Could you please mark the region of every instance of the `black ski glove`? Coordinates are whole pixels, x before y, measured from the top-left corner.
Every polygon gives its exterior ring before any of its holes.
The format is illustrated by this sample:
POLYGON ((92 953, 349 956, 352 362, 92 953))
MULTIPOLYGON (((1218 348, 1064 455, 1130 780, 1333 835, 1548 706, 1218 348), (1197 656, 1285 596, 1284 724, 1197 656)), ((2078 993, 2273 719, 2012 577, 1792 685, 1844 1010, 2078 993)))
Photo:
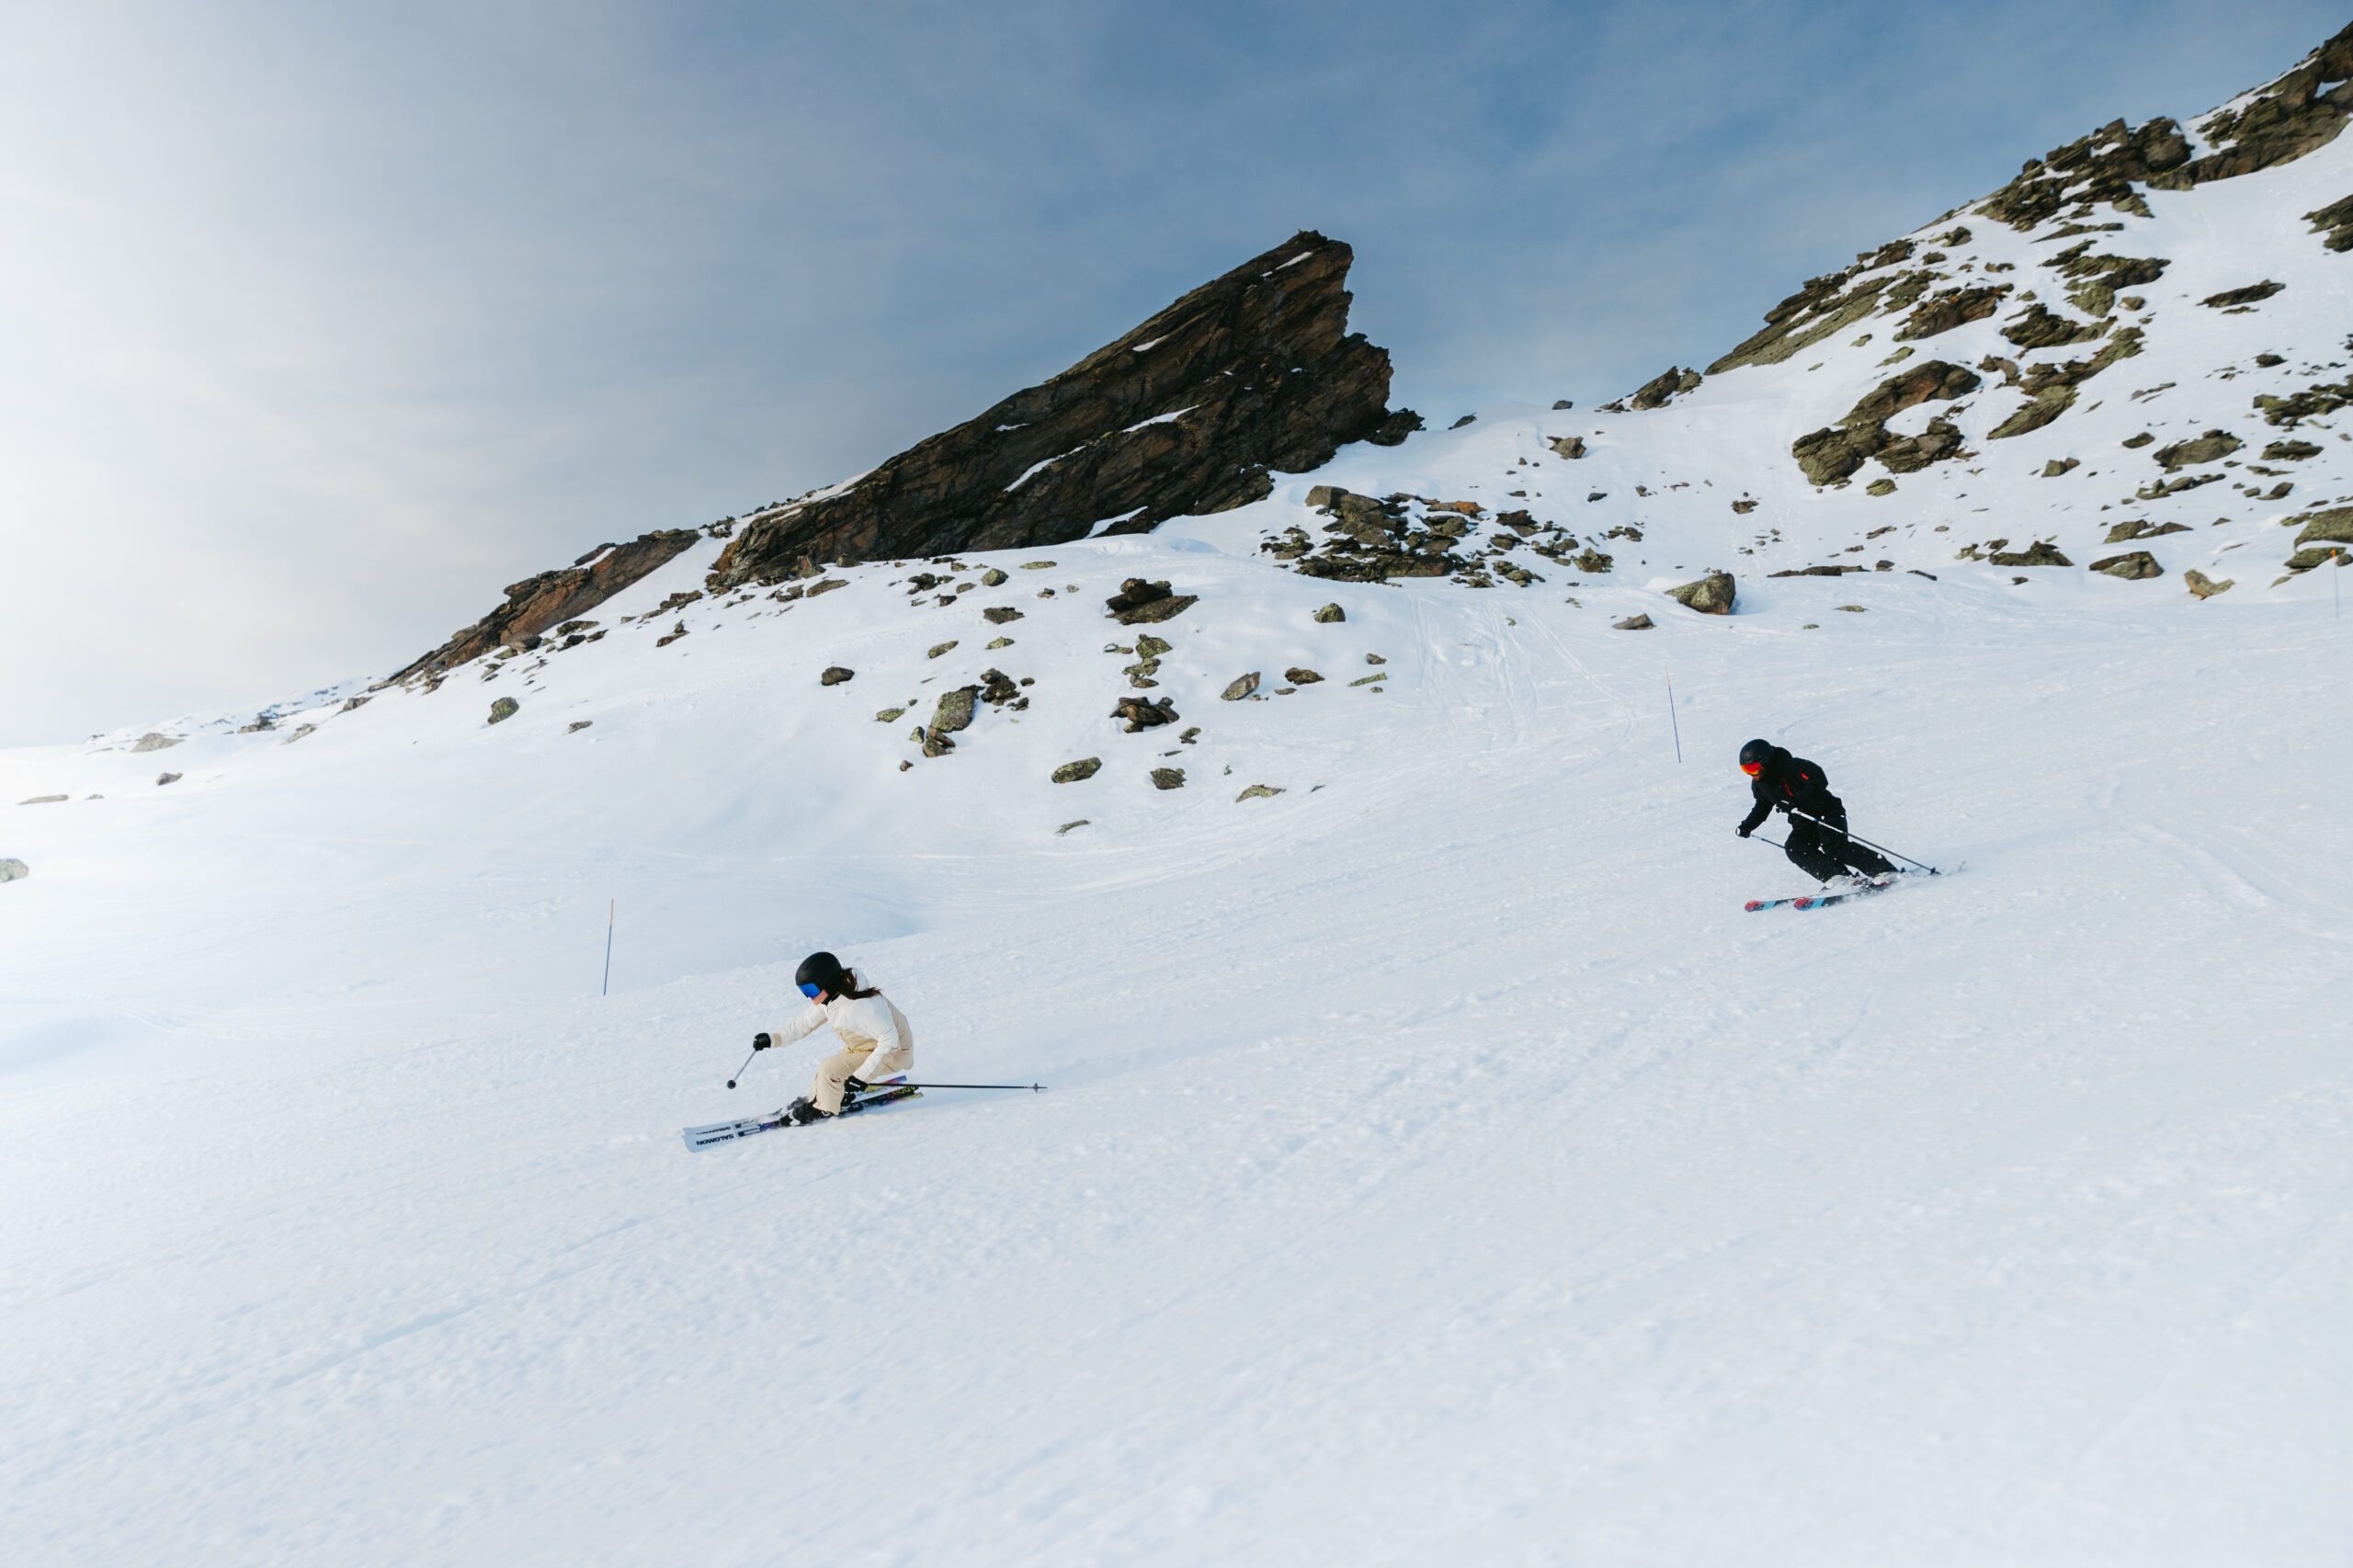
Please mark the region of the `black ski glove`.
POLYGON ((759 1032, 754 1037, 753 1045, 755 1051, 769 1049, 774 1043, 770 1035, 766 1032, 759 1032))
POLYGON ((864 1093, 871 1086, 864 1081, 853 1075, 845 1079, 845 1089, 847 1093, 855 1094, 864 1093))
POLYGON ((1745 839, 1750 836, 1752 830, 1746 824, 1736 824, 1735 832, 1738 837, 1745 839))

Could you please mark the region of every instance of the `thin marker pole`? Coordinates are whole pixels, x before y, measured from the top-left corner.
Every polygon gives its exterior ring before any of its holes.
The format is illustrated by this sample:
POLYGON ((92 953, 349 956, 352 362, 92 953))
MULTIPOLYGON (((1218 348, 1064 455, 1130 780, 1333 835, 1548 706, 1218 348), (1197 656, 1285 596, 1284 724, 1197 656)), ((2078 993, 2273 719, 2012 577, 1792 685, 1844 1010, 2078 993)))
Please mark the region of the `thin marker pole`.
POLYGON ((609 974, 615 917, 617 913, 617 899, 608 903, 608 949, 605 960, 603 987, 600 994, 609 996, 609 974))
POLYGON ((1680 762, 1679 733, 1679 722, 1676 714, 1672 686, 1671 669, 1666 674, 1666 685, 1669 700, 1671 726, 1674 734, 1676 756, 1678 766, 1680 762))

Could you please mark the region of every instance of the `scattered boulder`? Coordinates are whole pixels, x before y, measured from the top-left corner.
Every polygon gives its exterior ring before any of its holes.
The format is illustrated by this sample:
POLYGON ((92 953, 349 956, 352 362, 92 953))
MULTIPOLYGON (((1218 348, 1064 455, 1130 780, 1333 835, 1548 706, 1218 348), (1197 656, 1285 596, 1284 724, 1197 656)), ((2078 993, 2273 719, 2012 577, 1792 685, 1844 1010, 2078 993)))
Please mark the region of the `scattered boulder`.
POLYGON ((1746 515, 1755 511, 1760 503, 1754 499, 1743 499, 1731 502, 1732 508, 1736 514, 1746 515))
POLYGON ((372 700, 372 696, 363 694, 349 698, 341 706, 338 711, 343 712, 354 711, 372 700))
POLYGON ((1022 707, 1027 707, 1026 699, 1021 699, 1016 684, 1000 670, 991 668, 983 672, 980 699, 993 706, 1001 706, 1010 703, 1022 707))
POLYGON ((2060 477, 2080 465, 2080 460, 2069 458, 2063 460, 2054 458, 2046 462, 2040 476, 2046 478, 2060 477))
POLYGON ((928 659, 937 659, 960 645, 958 640, 949 640, 935 645, 927 650, 926 655, 928 659))
POLYGON ((1866 494, 1877 497, 1893 494, 1897 487, 1893 479, 1882 477, 1872 481, 1866 488, 1866 494))
POLYGON ((952 734, 968 727, 972 721, 979 687, 968 686, 941 694, 937 702, 933 722, 922 732, 923 751, 926 757, 938 757, 955 748, 952 734))
POLYGON ((1181 788, 1185 785, 1186 774, 1184 768, 1156 767, 1150 772, 1151 780, 1156 790, 1168 790, 1181 788))
POLYGON ((2204 599, 2223 592, 2234 585, 2234 579, 2226 579, 2218 583, 2196 569, 2188 569, 2183 574, 2185 585, 2198 598, 2204 599))
POLYGON ((1264 798, 1270 799, 1286 791, 1283 788, 1267 786, 1263 784, 1254 784, 1243 790, 1235 798, 1236 803, 1254 798, 1264 798))
POLYGON ((2104 543, 2116 544, 2140 539, 2156 537, 2188 530, 2187 525, 2174 521, 2154 528, 2144 520, 2129 520, 2116 524, 2106 537, 2104 543))
POLYGON ((1221 700, 1239 701, 1252 695, 1257 688, 1261 680, 1261 672, 1253 672, 1235 678, 1221 694, 1221 700))
POLYGON ((26 862, 17 858, 0 858, 0 884, 28 877, 29 869, 26 862))
POLYGON ((2298 439, 2271 442, 2263 450, 2262 457, 2267 461, 2299 460, 2317 455, 2323 449, 2316 444, 2298 439))
POLYGON ((2120 444, 2130 450, 2153 444, 2154 437, 2153 434, 2145 430, 2123 441, 2120 444))
POLYGON ((572 733, 592 726, 594 720, 582 720, 570 722, 567 727, 567 733, 572 733))
POLYGON ((1043 570, 1051 569, 1058 565, 1056 562, 1050 560, 1026 562, 1019 564, 1022 570, 1043 570))
POLYGON ((519 709, 519 703, 514 698, 503 697, 492 702, 488 721, 492 725, 501 722, 514 715, 519 709))
POLYGON ((1295 686, 1300 686, 1319 683, 1324 678, 1318 672, 1303 667, 1293 667, 1286 670, 1284 678, 1295 686))
POLYGON ((1024 619, 1024 612, 1010 607, 997 606, 983 609, 983 614, 985 620, 994 625, 1002 625, 1024 619))
POLYGON ((1076 819, 1061 825, 1057 830, 1057 835, 1063 835, 1078 827, 1089 825, 1091 819, 1076 819))
POLYGON ((2000 566, 2072 566, 2072 562, 2060 551, 2052 540, 2035 541, 2026 551, 1996 552, 1987 555, 1988 562, 2000 566))
POLYGON ((2138 580, 2156 577, 2163 574, 2163 569, 2149 552, 2142 551, 2109 557, 2091 562, 2088 570, 2128 580, 2138 580))
POLYGON ((1172 699, 1164 698, 1154 702, 1137 698, 1122 698, 1115 706, 1110 716, 1126 722, 1125 733, 1132 733, 1175 722, 1179 716, 1174 708, 1172 699))
POLYGON ((177 781, 184 776, 180 773, 175 772, 165 772, 159 774, 155 781, 157 788, 177 781))
POLYGON ((51 794, 31 797, 20 801, 19 805, 64 802, 71 798, 65 794, 51 794))
POLYGON ((1015 639, 1001 636, 989 642, 985 646, 988 651, 995 651, 1015 645, 1015 639))
POLYGON ((1632 617, 1612 623, 1613 629, 1631 631, 1653 629, 1654 623, 1646 614, 1638 614, 1632 617))
POLYGON ((893 706, 877 711, 875 718, 878 722, 893 722, 899 718, 904 715, 908 710, 904 707, 893 706))
POLYGON ((1867 613, 1867 608, 1858 604, 1849 604, 1835 607, 1837 611, 1854 613, 1867 613))
POLYGON ((1069 762, 1057 767, 1051 774, 1051 781, 1060 784, 1085 780, 1093 777, 1102 767, 1101 758, 1090 757, 1069 762))
POLYGON ((983 573, 980 581, 983 586, 995 586, 1002 585, 1008 580, 1008 575, 1002 570, 993 567, 983 573))
MULTIPOLYGON (((149 733, 142 735, 131 749, 134 755, 150 753, 181 744, 185 737, 167 735, 156 733, 149 733)), ((361 702, 367 699, 358 698, 361 702)))
POLYGON ((1711 572, 1702 580, 1665 589, 1668 597, 1700 613, 1714 615, 1727 615, 1733 612, 1736 590, 1735 579, 1730 573, 1711 572))
POLYGON ((1547 445, 1557 455, 1567 460, 1581 460, 1586 455, 1586 443, 1582 437, 1571 436, 1549 439, 1547 445))
POLYGON ((2225 309, 2254 304, 2284 290, 2286 285, 2278 281, 2267 280, 2258 283, 2216 293, 2199 301, 2204 306, 2225 309))
POLYGON ((2306 525, 2293 542, 2300 546, 2318 541, 2353 544, 2353 507, 2339 507, 2287 518, 2284 526, 2306 525))
POLYGON ((1313 618, 1315 622, 1326 624, 1345 622, 1347 619, 1344 608, 1336 602, 1327 604, 1315 611, 1313 618))
POLYGON ((1166 581, 1146 583, 1143 579, 1131 578, 1123 582, 1120 592, 1107 599, 1107 610, 1122 625, 1165 622, 1198 601, 1198 596, 1175 596, 1166 581))
POLYGON ((2168 472, 2174 472, 2184 467, 2217 461, 2240 449, 2243 444, 2238 438, 2222 428, 2205 430, 2199 437, 2177 442, 2159 449, 2151 456, 2168 472))
POLYGON ((855 672, 847 667, 835 665, 827 667, 820 676, 821 686, 828 687, 849 681, 854 678, 855 672))

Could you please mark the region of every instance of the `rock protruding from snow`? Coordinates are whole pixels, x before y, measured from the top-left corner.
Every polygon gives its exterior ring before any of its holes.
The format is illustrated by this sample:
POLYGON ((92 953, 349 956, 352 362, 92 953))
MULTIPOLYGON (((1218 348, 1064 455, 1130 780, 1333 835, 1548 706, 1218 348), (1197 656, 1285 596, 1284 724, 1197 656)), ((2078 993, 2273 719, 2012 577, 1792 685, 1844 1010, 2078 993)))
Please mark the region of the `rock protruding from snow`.
POLYGON ((658 530, 592 556, 591 562, 540 574, 506 587, 507 602, 392 676, 392 682, 452 668, 502 645, 528 645, 547 629, 580 616, 665 563, 702 537, 698 529, 658 530))
POLYGON ((1411 412, 1386 409, 1391 367, 1387 352, 1347 332, 1349 246, 1306 231, 1192 292, 1067 371, 896 456, 838 493, 751 520, 719 559, 714 576, 722 585, 779 579, 801 554, 861 559, 1051 544, 1086 537, 1104 518, 1112 533, 1142 533, 1174 517, 1222 511, 1267 495, 1270 472, 1305 472, 1324 465, 1344 443, 1367 439, 1392 444, 1421 423, 1411 412))

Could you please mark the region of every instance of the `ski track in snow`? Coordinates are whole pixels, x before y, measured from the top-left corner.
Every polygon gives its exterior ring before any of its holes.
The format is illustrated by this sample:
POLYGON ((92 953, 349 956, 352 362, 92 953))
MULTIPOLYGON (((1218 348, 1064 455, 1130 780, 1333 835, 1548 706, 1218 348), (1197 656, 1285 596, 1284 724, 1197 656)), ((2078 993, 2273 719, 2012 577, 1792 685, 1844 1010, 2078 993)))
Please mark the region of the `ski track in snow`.
MULTIPOLYGON (((1256 505, 1132 536, 960 559, 972 590, 946 608, 877 562, 821 599, 709 598, 651 616, 709 568, 709 540, 594 611, 604 640, 338 709, 354 681, 279 706, 278 731, 238 735, 252 710, 159 723, 183 744, 133 755, 134 733, 1 756, 0 813, 31 878, 0 888, 1 1536, 12 1564, 1288 1563, 2341 1563, 2353 1370, 2353 903, 2340 718, 2353 627, 2333 618, 2326 569, 2274 588, 2284 517, 2353 487, 2330 420, 2289 502, 2115 496, 2155 472, 2122 438, 2250 419, 2251 348, 2337 342, 2347 274, 2290 214, 2342 195, 2353 138, 2290 165, 2175 195, 2106 248, 2169 257, 2146 347, 2044 431, 1987 440, 2018 397, 1990 386, 1952 415, 1986 460, 1904 477, 1895 498, 1805 486, 1787 449, 1886 376, 1888 320, 1634 415, 1502 407, 1389 451, 1358 447, 1256 505), (1275 570, 1257 547, 1318 482, 1529 508, 1586 537, 1640 523, 1601 581, 1538 559, 1539 588, 1342 585, 1275 570), (766 1055, 722 1088, 813 947, 870 970, 915 1023, 918 1079, 1050 1084, 1045 1095, 934 1093, 856 1120, 686 1154, 676 1131, 798 1094, 821 1047, 766 1055), (1821 912, 1741 911, 1806 879, 1731 829, 1748 803, 1731 756, 1754 733, 1823 762, 1860 832, 1961 873, 1821 912), (2115 520, 2181 513, 2150 583, 1954 560, 1982 537, 2096 542, 2115 520), (919 760, 905 730, 987 667, 1036 680, 1026 713, 983 709, 949 757, 919 760), (1158 679, 1180 722, 1131 736, 1107 716, 1142 630, 1170 640, 1158 679), (1119 629, 1100 605, 1131 574, 1202 597, 1165 626, 1119 629), (1699 618, 1657 592, 1718 563, 1740 574, 1739 614, 1699 618), (1774 580, 1766 573, 1841 557, 1883 528, 1888 573, 1774 580), (2268 275, 2289 291, 2234 319, 2194 301, 2268 275), (2178 587, 2193 564, 2240 585, 2201 604, 2178 587), (611 996, 597 996, 608 898, 620 901, 611 996), (1055 787, 1050 769, 1091 756, 1099 776, 1055 787)), ((2052 249, 1976 219, 1975 255, 2030 271, 2052 249)), ((2009 350, 1987 319, 1921 345, 1959 363, 2009 350)))

